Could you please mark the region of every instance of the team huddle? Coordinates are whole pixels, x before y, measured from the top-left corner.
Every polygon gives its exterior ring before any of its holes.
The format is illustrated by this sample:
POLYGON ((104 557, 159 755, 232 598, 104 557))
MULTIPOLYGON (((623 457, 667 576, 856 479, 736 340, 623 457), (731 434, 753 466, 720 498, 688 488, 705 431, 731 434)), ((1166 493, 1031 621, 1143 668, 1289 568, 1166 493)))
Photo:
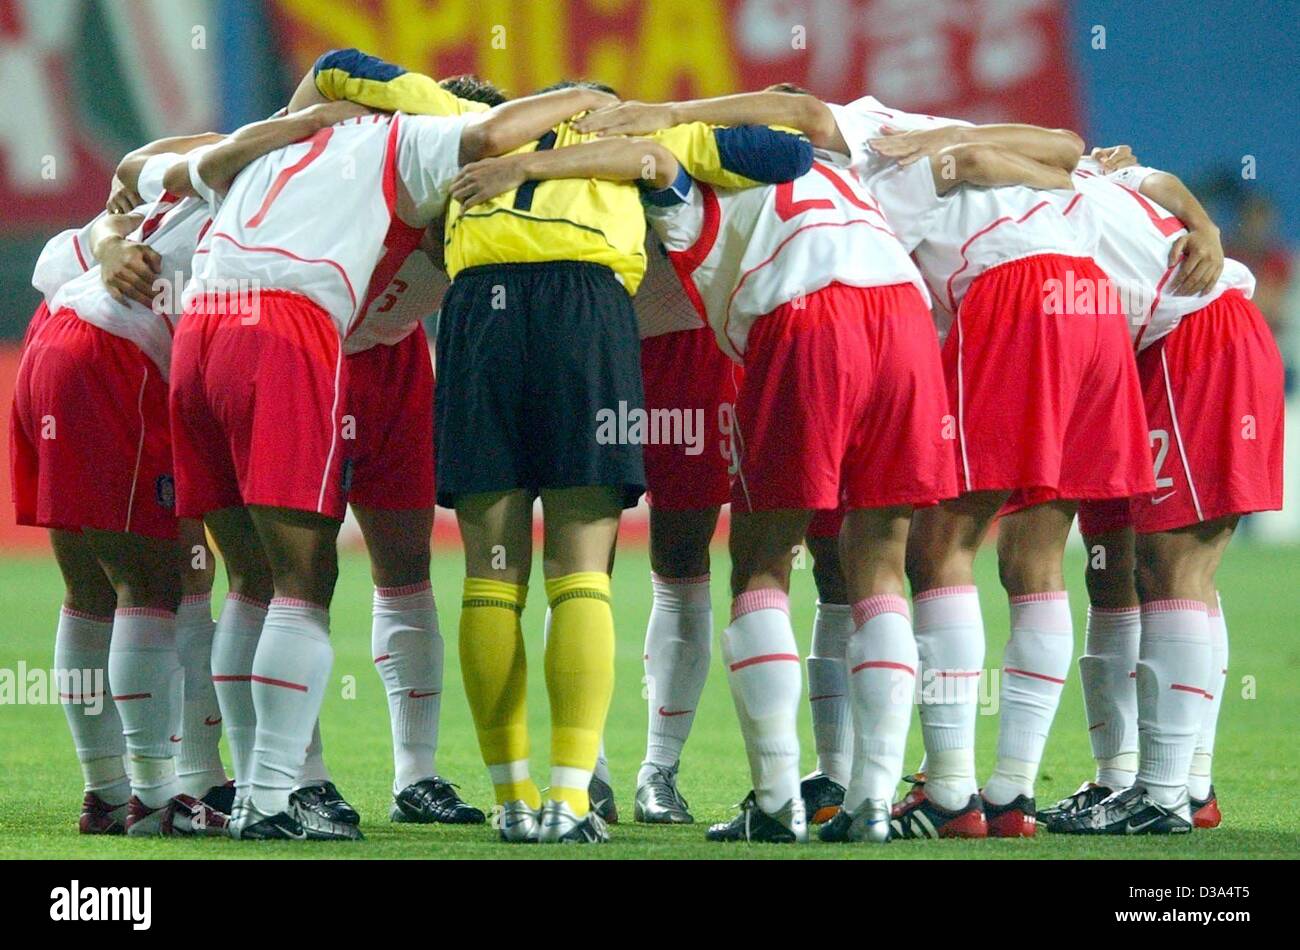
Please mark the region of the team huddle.
POLYGON ((648 495, 653 595, 645 646, 649 726, 633 804, 639 823, 693 823, 677 772, 711 662, 710 538, 729 503, 732 604, 720 646, 754 783, 737 816, 707 829, 711 841, 805 842, 814 823, 823 842, 1034 836, 1038 823, 1062 834, 1177 834, 1220 824, 1210 767, 1227 666, 1227 632, 1214 574, 1240 516, 1282 506, 1283 366, 1243 265, 1224 257, 1215 224, 1176 176, 1141 165, 1125 146, 1091 151, 1074 132, 907 114, 869 97, 833 106, 796 87, 663 105, 625 102, 597 83, 569 83, 514 101, 474 76, 436 81, 352 49, 323 54, 279 115, 233 132, 160 139, 121 159, 104 214, 48 243, 32 279, 44 299, 27 330, 12 413, 11 461, 18 523, 48 528, 66 589, 55 640, 57 670, 106 670, 107 693, 61 695, 86 784, 79 829, 86 834, 225 835, 242 840, 359 840, 359 817, 330 779, 317 723, 334 656, 328 632, 340 525, 350 504, 368 545, 374 588, 372 655, 388 696, 394 763, 392 821, 479 825, 487 818, 435 769, 444 653, 429 576, 434 505, 455 509, 466 555, 458 643, 464 687, 494 792, 493 832, 506 842, 604 843, 618 814, 601 741, 615 682, 610 588, 621 512, 648 495), (1072 796, 1040 810, 1034 781, 1071 663, 1073 634, 1062 560, 1076 514, 1089 551, 1087 644, 1079 665, 1096 774, 1072 796), (973 561, 993 523, 1012 626, 1000 669, 996 767, 977 775, 974 737, 986 647, 973 561), (536 502, 544 517, 545 679, 551 714, 549 788, 531 777, 524 630, 536 502), (807 673, 818 769, 801 779, 796 723, 804 679, 787 600, 794 550, 808 546, 819 596, 807 673), (912 709, 919 710, 926 761, 903 776, 912 709), (214 550, 225 566, 230 590, 213 622, 214 550), (421 321, 437 312, 434 360, 421 321), (230 779, 217 746, 224 728, 233 762, 230 779))

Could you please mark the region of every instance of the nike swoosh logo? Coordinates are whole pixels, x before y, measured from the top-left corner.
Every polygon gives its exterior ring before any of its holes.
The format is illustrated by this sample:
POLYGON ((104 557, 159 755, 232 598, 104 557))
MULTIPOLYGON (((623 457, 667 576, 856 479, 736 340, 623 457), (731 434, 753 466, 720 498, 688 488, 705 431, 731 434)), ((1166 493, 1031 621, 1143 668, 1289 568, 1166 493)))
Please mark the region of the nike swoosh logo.
POLYGON ((435 696, 440 694, 440 691, 419 692, 414 689, 408 691, 409 698, 420 699, 435 696))
POLYGON ((205 717, 204 724, 207 726, 215 726, 221 724, 223 720, 220 716, 215 718, 208 716, 210 717, 205 717))
POLYGON ((665 707, 661 706, 658 711, 662 717, 669 718, 684 715, 693 712, 693 709, 689 709, 673 711, 669 711, 665 707))
POLYGON ((1176 490, 1159 497, 1152 498, 1151 503, 1153 505, 1158 505, 1177 494, 1176 490))
POLYGON ((530 820, 526 818, 517 818, 515 819, 507 820, 502 824, 506 828, 513 828, 526 823, 530 820))
POLYGON ((1126 827, 1126 834, 1137 834, 1160 820, 1161 816, 1158 816, 1143 823, 1136 825, 1130 820, 1126 827))
POLYGON ((183 742, 182 738, 175 735, 172 735, 169 737, 171 742, 178 743, 183 742))

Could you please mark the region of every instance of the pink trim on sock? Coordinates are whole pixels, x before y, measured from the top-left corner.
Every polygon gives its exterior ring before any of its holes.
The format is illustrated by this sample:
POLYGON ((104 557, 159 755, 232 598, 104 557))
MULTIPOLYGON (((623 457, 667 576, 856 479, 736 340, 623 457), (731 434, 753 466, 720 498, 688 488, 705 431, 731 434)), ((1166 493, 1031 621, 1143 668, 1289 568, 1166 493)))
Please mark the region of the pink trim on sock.
POLYGON ((866 669, 891 669, 906 672, 915 679, 915 670, 911 667, 899 662, 879 660, 881 661, 866 661, 854 667, 850 670, 850 676, 866 669))
POLYGON ((879 594, 864 599, 853 605, 852 612, 855 626, 860 627, 873 618, 881 614, 891 612, 897 613, 910 621, 910 610, 908 602, 902 596, 894 594, 879 594))
POLYGON ((275 596, 272 600, 269 606, 291 607, 313 610, 328 614, 328 607, 323 606, 303 599, 275 596))
POLYGON ((213 674, 210 679, 214 682, 250 682, 252 678, 250 674, 233 675, 219 674, 213 674))
POLYGON ((1184 684, 1176 683, 1171 683, 1170 688, 1171 690, 1187 692, 1203 696, 1208 699, 1212 698, 1208 692, 1202 688, 1184 684))
POLYGON ((1149 613, 1183 611, 1199 611, 1204 613, 1207 609, 1206 604, 1200 601, 1188 599, 1167 599, 1149 602, 1142 605, 1141 610, 1144 614, 1149 613))
POLYGON ((1041 592, 1014 596, 1008 599, 1011 605, 1017 605, 1036 602, 1048 602, 1068 599, 1068 595, 1066 591, 1053 591, 1051 592, 1041 592))
POLYGON ((1064 685, 1066 681, 1065 679, 1031 671, 1008 667, 1003 669, 1003 673, 1022 676, 1041 680, 1053 683, 1059 685, 1064 685))
POLYGON ((1220 607, 1216 606, 1209 606, 1207 603, 1207 616, 1216 618, 1222 616, 1222 611, 1220 607))
POLYGON ((732 622, 749 613, 764 609, 777 609, 789 614, 789 603, 788 596, 785 592, 775 589, 761 589, 740 594, 733 598, 731 616, 732 622))
POLYGON ((800 662, 800 658, 795 654, 764 654, 745 659, 729 665, 729 670, 734 672, 745 668, 751 666, 769 662, 785 661, 800 662))
POLYGON ((115 617, 152 617, 162 619, 175 619, 175 612, 160 608, 136 607, 128 607, 126 608, 118 608, 115 612, 115 617))
POLYGON ((940 678, 952 678, 956 679, 965 678, 978 677, 982 675, 983 670, 938 670, 933 673, 940 678))
POLYGON ((432 590, 431 581, 425 581, 394 587, 375 587, 375 593, 382 597, 393 598, 407 596, 432 590))
POLYGON ((183 596, 180 602, 182 606, 201 604, 210 604, 211 600, 211 592, 205 593, 196 593, 183 596))
POLYGON ((1101 616, 1113 616, 1115 617, 1136 615, 1140 613, 1140 607, 1131 607, 1109 608, 1090 606, 1089 609, 1090 613, 1101 616))
POLYGON ((913 596, 913 603, 921 603, 935 598, 965 594, 976 593, 978 589, 973 585, 961 585, 945 587, 933 588, 913 596))
POLYGON ((65 607, 61 607, 60 612, 65 616, 75 619, 104 624, 110 624, 114 621, 112 616, 104 617, 65 607))
POLYGON ((116 702, 122 702, 126 701, 151 698, 153 693, 145 692, 143 693, 113 695, 112 699, 116 702))
POLYGON ((226 595, 226 600, 231 600, 266 611, 269 607, 269 603, 255 599, 237 592, 231 592, 226 595))
POLYGON ((391 654, 386 653, 379 656, 373 658, 373 663, 378 664, 382 662, 391 658, 391 654))
POLYGON ((672 578, 666 577, 652 571, 652 580, 654 583, 673 586, 684 585, 708 584, 712 576, 708 573, 694 577, 682 578, 672 578))
POLYGON ((301 691, 308 692, 308 687, 304 684, 295 683, 290 681, 266 677, 258 675, 251 675, 249 678, 251 682, 301 691))

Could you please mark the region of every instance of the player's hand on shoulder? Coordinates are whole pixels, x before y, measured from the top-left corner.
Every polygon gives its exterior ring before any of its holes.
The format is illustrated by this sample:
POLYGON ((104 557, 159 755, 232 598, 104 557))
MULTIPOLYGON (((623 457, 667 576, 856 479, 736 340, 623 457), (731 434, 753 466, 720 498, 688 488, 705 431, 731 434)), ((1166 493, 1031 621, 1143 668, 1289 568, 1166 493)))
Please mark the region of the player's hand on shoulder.
POLYGON ((884 134, 870 140, 869 145, 877 153, 885 157, 894 159, 901 165, 908 165, 962 142, 961 126, 944 126, 939 128, 920 130, 900 130, 886 127, 884 134))
POLYGON ((111 182, 110 193, 105 208, 111 214, 127 214, 143 202, 137 191, 125 185, 118 176, 114 175, 111 182))
POLYGON ((451 196, 462 205, 462 210, 467 210, 521 186, 526 178, 519 156, 506 156, 497 158, 490 158, 467 165, 461 169, 451 187, 451 196))
POLYGON ((628 101, 615 104, 590 112, 574 121, 574 127, 579 133, 607 136, 625 135, 630 136, 649 134, 676 124, 671 105, 666 103, 659 104, 628 101))
POLYGON ((112 237, 104 241, 99 250, 101 270, 101 279, 111 296, 121 304, 129 299, 151 308, 154 297, 154 283, 161 270, 161 257, 152 247, 117 237, 112 237))
POLYGON ((1129 145, 1118 145, 1118 146, 1094 148, 1091 153, 1091 158, 1100 164, 1105 173, 1111 173, 1130 166, 1138 164, 1138 160, 1129 145))
POLYGON ((1179 237, 1171 249, 1169 263, 1171 267, 1181 259, 1181 265, 1171 291, 1174 295, 1186 296, 1205 295, 1215 286, 1224 268, 1224 253, 1218 228, 1202 228, 1190 231, 1179 237))

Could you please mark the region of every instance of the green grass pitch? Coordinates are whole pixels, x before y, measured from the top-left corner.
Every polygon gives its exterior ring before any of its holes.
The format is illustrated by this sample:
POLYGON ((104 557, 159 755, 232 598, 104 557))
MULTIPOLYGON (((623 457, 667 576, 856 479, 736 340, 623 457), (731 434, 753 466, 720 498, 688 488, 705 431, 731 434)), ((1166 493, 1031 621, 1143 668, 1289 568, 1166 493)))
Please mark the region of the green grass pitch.
MULTIPOLYGON (((681 784, 699 824, 671 829, 632 824, 633 780, 643 751, 646 711, 641 695, 643 633, 650 602, 647 556, 641 548, 621 551, 614 584, 618 640, 616 693, 607 728, 607 744, 623 819, 607 847, 561 849, 500 844, 490 828, 392 825, 387 819, 391 763, 385 699, 369 655, 370 588, 364 555, 346 554, 332 618, 336 661, 322 719, 326 758, 340 787, 361 812, 366 840, 360 843, 244 844, 228 840, 135 840, 80 837, 74 830, 81 789, 79 771, 61 712, 56 706, 0 705, 0 858, 449 858, 516 859, 561 857, 589 859, 812 858, 907 859, 936 858, 1271 858, 1300 856, 1300 835, 1296 827, 1296 792, 1300 779, 1300 739, 1296 727, 1300 698, 1300 548, 1263 548, 1239 540, 1230 550, 1221 577, 1230 634, 1230 673, 1219 731, 1215 780, 1225 819, 1223 827, 1177 839, 1068 839, 1043 833, 1031 840, 896 842, 886 847, 813 845, 805 847, 714 845, 703 840, 704 824, 727 817, 749 786, 746 762, 725 677, 716 661, 682 764, 681 784), (355 698, 344 698, 346 683, 355 683, 355 698)), ((0 668, 50 666, 61 585, 52 559, 0 559, 0 668)), ((455 551, 436 555, 433 575, 448 657, 439 767, 476 805, 491 805, 491 790, 475 742, 455 656, 461 564, 455 551)), ((1070 792, 1091 772, 1078 677, 1071 677, 1048 745, 1038 789, 1041 802, 1070 792)), ((548 741, 546 699, 540 660, 543 601, 539 565, 524 622, 532 659, 529 702, 535 778, 546 782, 548 741)), ((988 638, 988 666, 996 665, 1007 635, 1007 604, 996 582, 992 551, 985 551, 979 565, 988 638)), ((815 598, 810 569, 797 569, 791 598, 795 628, 806 653, 815 598)), ((1069 561, 1078 655, 1083 637, 1082 551, 1076 546, 1069 561)), ((982 716, 978 736, 979 773, 986 778, 993 762, 997 720, 982 716)), ((714 563, 714 594, 718 631, 726 621, 726 554, 718 550, 714 563)), ((800 715, 804 770, 814 767, 813 749, 806 702, 800 715)), ((921 758, 919 727, 912 726, 908 767, 921 758)))

